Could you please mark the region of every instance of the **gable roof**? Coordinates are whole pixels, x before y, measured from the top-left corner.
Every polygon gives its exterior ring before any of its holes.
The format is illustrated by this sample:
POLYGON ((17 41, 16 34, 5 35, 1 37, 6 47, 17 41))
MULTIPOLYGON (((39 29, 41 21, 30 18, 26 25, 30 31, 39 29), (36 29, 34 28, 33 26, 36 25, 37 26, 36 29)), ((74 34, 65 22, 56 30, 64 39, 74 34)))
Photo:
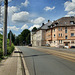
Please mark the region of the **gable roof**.
POLYGON ((47 27, 51 28, 59 26, 75 26, 75 21, 75 17, 73 16, 69 17, 63 17, 55 21, 49 26, 47 27), (74 24, 69 23, 72 22, 74 23, 74 24))

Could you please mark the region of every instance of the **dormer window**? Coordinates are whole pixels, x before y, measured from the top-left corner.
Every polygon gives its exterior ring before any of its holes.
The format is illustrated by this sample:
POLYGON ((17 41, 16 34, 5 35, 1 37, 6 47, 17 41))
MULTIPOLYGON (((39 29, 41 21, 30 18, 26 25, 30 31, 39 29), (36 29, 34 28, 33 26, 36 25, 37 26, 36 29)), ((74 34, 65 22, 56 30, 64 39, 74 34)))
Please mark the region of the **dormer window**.
POLYGON ((57 24, 53 25, 56 26, 56 25, 57 24))
POLYGON ((74 24, 74 21, 70 21, 70 24, 74 24))

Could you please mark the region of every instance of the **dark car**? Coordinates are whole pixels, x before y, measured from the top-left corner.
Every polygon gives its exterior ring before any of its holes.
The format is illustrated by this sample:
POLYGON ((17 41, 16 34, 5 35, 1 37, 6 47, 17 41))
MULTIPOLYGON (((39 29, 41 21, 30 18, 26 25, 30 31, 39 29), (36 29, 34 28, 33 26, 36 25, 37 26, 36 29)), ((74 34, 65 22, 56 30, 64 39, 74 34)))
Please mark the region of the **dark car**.
POLYGON ((71 46, 71 48, 75 48, 75 46, 71 46))
POLYGON ((32 46, 32 44, 27 45, 30 46, 32 46))
POLYGON ((50 44, 46 44, 45 46, 50 47, 50 44))

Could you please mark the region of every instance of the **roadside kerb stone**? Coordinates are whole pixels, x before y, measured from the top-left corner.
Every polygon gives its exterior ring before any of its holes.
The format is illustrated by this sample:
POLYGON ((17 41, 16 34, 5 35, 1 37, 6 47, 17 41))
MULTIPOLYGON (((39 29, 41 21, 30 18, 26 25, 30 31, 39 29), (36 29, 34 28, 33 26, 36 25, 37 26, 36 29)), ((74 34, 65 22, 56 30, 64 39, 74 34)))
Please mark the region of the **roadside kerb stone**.
MULTIPOLYGON (((24 68, 25 72, 26 75, 30 75, 29 72, 28 68, 27 67, 26 62, 22 53, 21 52, 21 56, 24 68)), ((19 50, 20 52, 20 49, 19 50)))
MULTIPOLYGON (((21 57, 20 53, 17 53, 18 55, 17 67, 17 75, 22 75, 22 66, 21 61, 21 57)), ((20 51, 16 48, 15 46, 16 51, 20 51)))

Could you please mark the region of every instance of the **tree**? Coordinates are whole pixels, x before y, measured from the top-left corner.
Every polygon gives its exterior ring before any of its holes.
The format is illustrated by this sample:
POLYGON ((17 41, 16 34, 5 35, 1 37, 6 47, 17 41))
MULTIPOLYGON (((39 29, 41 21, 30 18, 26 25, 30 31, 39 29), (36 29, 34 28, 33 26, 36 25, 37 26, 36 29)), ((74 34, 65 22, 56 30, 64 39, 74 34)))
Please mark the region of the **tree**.
POLYGON ((38 29, 35 27, 31 30, 34 32, 38 29))
POLYGON ((22 31, 21 34, 16 37, 15 41, 15 45, 23 45, 31 43, 30 42, 30 31, 27 29, 26 29, 22 31))
POLYGON ((29 33, 26 38, 26 41, 28 45, 30 42, 30 33, 29 33))
POLYGON ((8 39, 10 39, 10 33, 11 35, 11 40, 14 44, 15 40, 15 36, 12 32, 11 29, 8 34, 8 39))
POLYGON ((19 45, 19 38, 18 35, 15 39, 15 40, 14 44, 17 45, 19 45))

